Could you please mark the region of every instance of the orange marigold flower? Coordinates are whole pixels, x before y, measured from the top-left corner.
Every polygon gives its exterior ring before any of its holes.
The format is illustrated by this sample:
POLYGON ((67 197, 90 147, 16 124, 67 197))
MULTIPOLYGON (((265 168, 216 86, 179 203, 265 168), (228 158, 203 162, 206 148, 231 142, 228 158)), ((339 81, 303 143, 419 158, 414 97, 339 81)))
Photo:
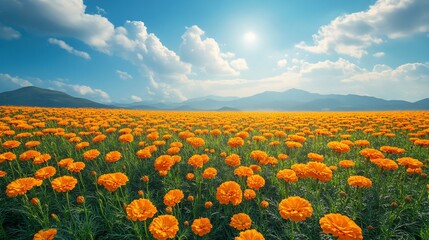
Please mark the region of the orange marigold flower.
POLYGON ((6 149, 12 149, 17 147, 21 145, 21 142, 14 140, 10 140, 6 141, 2 143, 2 147, 6 149))
POLYGON ((422 174, 423 170, 422 172, 422 168, 407 168, 406 171, 407 173, 412 174, 422 174))
POLYGON ((235 154, 232 154, 228 156, 225 159, 225 163, 228 165, 233 167, 238 166, 241 164, 241 160, 239 155, 235 154))
POLYGON ((184 198, 184 194, 183 194, 182 190, 178 189, 173 189, 175 190, 171 190, 164 195, 164 197, 163 201, 166 206, 172 207, 176 206, 176 204, 180 203, 183 198, 184 198))
POLYGON ((89 146, 90 145, 89 142, 79 142, 81 143, 77 143, 75 146, 75 149, 78 150, 82 149, 89 146))
POLYGON ((420 161, 417 159, 416 159, 409 157, 405 157, 397 159, 397 161, 399 165, 404 166, 408 168, 420 168, 424 166, 424 164, 420 161))
POLYGON ((33 240, 53 240, 55 237, 57 233, 57 230, 55 229, 48 229, 46 230, 41 230, 33 236, 33 240))
POLYGON ((44 182, 43 181, 35 178, 29 177, 25 178, 20 178, 13 181, 7 185, 6 190, 6 195, 9 197, 16 197, 17 195, 21 195, 25 194, 35 186, 42 186, 40 185, 44 182))
POLYGON ((188 180, 190 180, 194 179, 195 175, 192 173, 187 173, 186 177, 184 177, 188 180))
POLYGON ((285 143, 288 148, 302 148, 303 146, 301 143, 293 141, 286 141, 285 143))
POLYGON ((309 172, 308 166, 305 164, 300 163, 298 164, 293 164, 291 167, 291 169, 295 172, 299 179, 300 178, 306 178, 310 177, 309 172))
POLYGON ((194 147, 194 148, 198 148, 204 146, 205 142, 204 139, 197 137, 188 137, 190 138, 186 138, 187 143, 194 147))
POLYGON ((106 135, 102 134, 95 136, 92 140, 93 143, 99 143, 104 141, 106 137, 106 135))
POLYGON ((380 158, 378 159, 374 159, 370 161, 375 164, 380 168, 384 170, 394 170, 398 169, 398 164, 394 161, 390 159, 380 158))
POLYGON ((204 161, 201 155, 196 154, 194 155, 189 158, 187 163, 193 167, 196 168, 202 168, 204 163, 204 161))
POLYGON ((359 153, 366 158, 372 160, 370 159, 384 158, 384 154, 381 152, 375 149, 369 148, 364 148, 366 149, 362 149, 359 153))
POLYGON ((370 142, 367 140, 356 140, 354 143, 355 145, 363 147, 363 146, 368 147, 366 146, 370 146, 370 142))
POLYGON ((105 157, 105 161, 108 162, 112 163, 113 162, 117 162, 122 156, 122 154, 118 151, 112 151, 108 153, 107 153, 105 157))
POLYGON ((85 167, 86 166, 84 162, 73 162, 67 165, 67 170, 71 172, 77 173, 83 170, 85 167))
POLYGON ((327 145, 331 150, 335 152, 342 153, 348 152, 350 151, 350 147, 347 144, 336 141, 332 141, 327 144, 327 145))
POLYGON ((251 227, 252 221, 249 215, 248 215, 244 213, 237 213, 239 214, 234 214, 231 218, 230 223, 229 225, 234 228, 241 231, 242 230, 248 229, 251 227))
POLYGON ((112 192, 116 190, 118 188, 124 185, 129 181, 128 176, 121 172, 115 172, 117 173, 104 174, 99 176, 97 182, 98 185, 103 185, 108 191, 112 192))
POLYGON ((0 154, 0 163, 1 163, 7 160, 7 161, 11 161, 16 159, 16 155, 14 153, 10 152, 6 152, 2 154, 0 154))
POLYGON ((253 164, 249 166, 255 174, 255 172, 260 172, 261 171, 261 167, 259 165, 253 164))
POLYGON ((253 170, 249 167, 244 166, 240 166, 238 167, 234 170, 234 174, 240 177, 248 177, 254 174, 253 170))
POLYGON ((150 150, 145 148, 145 149, 138 150, 136 154, 138 158, 145 159, 152 157, 152 155, 150 150))
POLYGON ((30 202, 32 205, 36 205, 40 204, 40 200, 37 198, 35 197, 31 199, 30 202))
POLYGON ((134 200, 129 204, 128 204, 126 208, 127 218, 133 221, 144 221, 148 219, 148 218, 152 218, 156 213, 157 209, 150 200, 141 198, 139 199, 134 200))
POLYGON ((307 164, 307 172, 310 177, 314 179, 317 179, 322 182, 328 181, 332 179, 332 170, 324 164, 323 163, 315 162, 310 162, 308 163, 307 164))
POLYGON ((356 186, 360 188, 364 187, 367 188, 371 187, 372 185, 372 181, 370 179, 363 176, 360 176, 356 175, 354 176, 350 176, 347 181, 350 186, 356 186))
POLYGON ((332 234, 334 236, 338 237, 339 240, 359 240, 363 239, 362 232, 361 228, 352 220, 348 217, 341 214, 331 213, 327 214, 318 221, 324 233, 328 234, 332 234))
POLYGON ((211 167, 210 167, 206 169, 205 169, 202 175, 204 177, 202 178, 208 179, 212 179, 216 177, 217 175, 217 170, 215 168, 211 167))
POLYGON ((176 147, 170 147, 167 151, 168 154, 170 155, 174 155, 179 153, 181 149, 182 148, 176 147))
POLYGON ((155 160, 154 165, 155 169, 158 171, 169 171, 174 164, 175 164, 175 160, 169 155, 161 155, 155 160))
POLYGON ((178 221, 175 216, 169 215, 161 215, 155 218, 154 218, 149 226, 149 230, 153 237, 158 240, 162 240, 171 239, 175 237, 179 229, 178 222, 178 221))
POLYGON ((235 237, 234 240, 265 240, 264 236, 261 233, 254 229, 250 229, 252 230, 248 230, 240 232, 238 237, 235 237))
POLYGON ((92 149, 90 150, 89 150, 83 153, 83 158, 86 160, 93 160, 100 155, 100 152, 96 149, 92 149))
POLYGON ((71 176, 60 176, 62 177, 55 178, 51 183, 52 188, 57 192, 67 192, 73 190, 78 182, 77 179, 71 176))
POLYGON ((277 156, 279 160, 284 160, 288 158, 289 156, 287 154, 279 153, 281 154, 277 154, 279 155, 277 156))
POLYGON ((36 146, 40 145, 40 141, 29 141, 25 143, 25 147, 29 148, 38 147, 36 146))
POLYGON ((322 162, 324 160, 324 156, 320 154, 310 152, 310 153, 307 154, 308 158, 309 158, 313 161, 322 162))
POLYGON ((414 141, 414 145, 425 147, 429 147, 429 139, 418 139, 414 141))
POLYGON ((193 233, 201 237, 209 233, 211 230, 213 226, 212 225, 209 218, 200 218, 194 220, 191 226, 193 233))
POLYGON ((293 196, 282 200, 279 204, 278 207, 279 212, 282 218, 287 219, 291 219, 291 221, 303 221, 307 218, 311 217, 313 210, 313 209, 309 201, 305 199, 298 196, 293 196))
POLYGON ((135 137, 131 134, 129 133, 125 133, 127 134, 120 135, 118 139, 121 142, 125 143, 129 143, 133 142, 134 138, 135 137))
POLYGON ((7 174, 8 173, 2 170, 0 170, 0 178, 5 177, 7 174))
POLYGON ((258 150, 255 150, 251 152, 250 155, 251 158, 259 162, 260 163, 264 163, 268 157, 268 154, 266 152, 258 150))
POLYGON ((74 162, 75 161, 71 158, 66 158, 61 160, 56 164, 60 167, 66 167, 70 164, 74 162))
POLYGON ((28 161, 26 160, 34 159, 36 157, 41 155, 41 153, 35 150, 28 150, 26 151, 21 154, 20 153, 19 159, 23 161, 28 161))
POLYGON ((242 201, 242 191, 239 184, 233 181, 226 181, 221 184, 217 189, 216 195, 216 199, 221 203, 219 204, 224 204, 226 205, 230 203, 235 206, 236 205, 240 204, 242 201))
POLYGON ((77 196, 76 200, 78 204, 82 204, 86 201, 85 200, 84 196, 80 195, 78 196, 77 196))
POLYGON ((350 168, 355 166, 355 165, 354 161, 350 160, 341 160, 339 163, 340 166, 344 168, 350 168))
POLYGON ((262 200, 260 203, 260 207, 265 209, 266 208, 269 206, 269 202, 265 200, 262 200))
POLYGON ((278 179, 282 179, 286 182, 290 182, 293 183, 298 181, 298 178, 295 172, 296 171, 294 171, 290 169, 282 169, 284 170, 280 170, 276 175, 276 176, 278 179))
POLYGON ((389 146, 384 146, 380 147, 380 149, 382 152, 393 154, 401 154, 405 152, 406 150, 402 148, 395 147, 389 146))
POLYGON ((234 148, 239 147, 244 145, 244 141, 243 138, 239 137, 232 137, 234 138, 230 138, 227 143, 228 143, 228 145, 232 148, 234 148))
POLYGON ((256 196, 256 192, 252 189, 245 189, 243 195, 245 199, 246 200, 250 200, 255 198, 256 196))
POLYGON ((34 158, 33 160, 33 164, 41 164, 46 162, 51 159, 51 158, 50 154, 44 154, 40 155, 34 158))
POLYGON ((254 175, 250 176, 249 176, 246 181, 248 187, 253 189, 258 190, 264 186, 265 184, 265 179, 261 176, 257 174, 254 175))
POLYGON ((211 208, 213 205, 214 204, 210 201, 206 201, 208 202, 205 202, 204 207, 207 209, 211 208))
POLYGON ((35 178, 42 180, 49 178, 56 174, 56 170, 55 168, 51 166, 47 166, 40 169, 35 172, 35 178))
POLYGON ((149 181, 149 176, 145 175, 146 176, 142 176, 141 180, 146 183, 149 181))

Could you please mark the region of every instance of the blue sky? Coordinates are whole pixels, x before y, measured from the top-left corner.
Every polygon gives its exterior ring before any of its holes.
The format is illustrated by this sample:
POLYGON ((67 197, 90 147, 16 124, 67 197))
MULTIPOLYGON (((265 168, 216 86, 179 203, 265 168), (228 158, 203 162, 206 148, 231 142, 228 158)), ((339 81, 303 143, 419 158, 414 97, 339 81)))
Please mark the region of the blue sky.
POLYGON ((294 88, 325 94, 331 93, 368 95, 388 99, 399 99, 414 101, 429 97, 429 0, 369 0, 350 1, 336 0, 268 1, 220 0, 216 1, 190 0, 183 1, 147 0, 112 1, 102 0, 59 0, 53 1, 31 0, 0 0, 0 92, 31 85, 63 91, 75 96, 88 98, 99 102, 178 101, 209 95, 228 96, 248 96, 265 91, 283 91, 294 88))

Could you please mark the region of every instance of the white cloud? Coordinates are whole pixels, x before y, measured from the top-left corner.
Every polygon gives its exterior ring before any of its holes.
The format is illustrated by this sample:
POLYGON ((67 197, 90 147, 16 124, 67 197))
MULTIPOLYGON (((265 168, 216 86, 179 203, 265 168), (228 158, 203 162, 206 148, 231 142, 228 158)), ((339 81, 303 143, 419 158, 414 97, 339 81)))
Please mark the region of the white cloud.
POLYGON ((131 99, 135 102, 142 102, 143 99, 140 97, 133 95, 132 94, 131 99))
POLYGON ((19 39, 21 35, 19 32, 12 28, 7 26, 5 26, 0 23, 0 39, 8 40, 19 39))
POLYGON ((56 45, 70 53, 74 55, 78 56, 87 60, 89 60, 91 59, 90 55, 86 52, 77 50, 72 47, 66 43, 64 41, 53 38, 49 38, 48 41, 50 43, 54 45, 56 45))
POLYGON ((49 36, 68 37, 73 37, 82 41, 89 45, 98 49, 104 51, 107 46, 107 40, 111 37, 114 32, 114 26, 108 19, 99 15, 93 15, 85 13, 86 7, 82 0, 65 0, 45 1, 16 0, 12 1, 0 1, 0 9, 8 9, 0 14, 0 22, 6 21, 12 26, 17 26, 49 36))
POLYGON ((282 68, 286 67, 287 63, 287 60, 283 58, 283 59, 278 60, 277 63, 277 67, 282 68))
POLYGON ((66 91, 64 92, 72 91, 79 94, 79 95, 92 98, 103 102, 111 102, 110 96, 104 91, 100 89, 95 89, 90 87, 90 86, 75 84, 70 84, 59 81, 50 81, 50 82, 57 90, 66 91))
POLYGON ((118 70, 116 70, 116 72, 120 79, 121 78, 123 80, 128 80, 133 79, 133 76, 128 73, 124 71, 118 70))
POLYGON ((385 53, 383 52, 377 52, 372 55, 375 57, 381 57, 385 56, 385 53))
POLYGON ((226 76, 238 76, 242 70, 247 70, 247 65, 246 60, 241 58, 237 59, 233 59, 235 54, 229 52, 223 53, 221 51, 218 43, 212 38, 204 37, 204 31, 196 25, 194 25, 186 29, 186 31, 182 36, 182 42, 180 48, 180 55, 183 59, 185 61, 190 63, 200 71, 209 75, 226 76))
POLYGON ((23 87, 32 86, 33 84, 29 81, 16 76, 14 77, 8 74, 0 73, 0 80, 5 81, 7 83, 11 83, 18 86, 23 87))
POLYGON ((358 12, 344 15, 336 18, 327 25, 321 27, 317 34, 313 35, 313 45, 308 45, 304 42, 297 44, 296 47, 314 53, 337 53, 359 58, 367 54, 366 49, 373 45, 382 43, 386 37, 392 39, 414 35, 429 32, 429 1, 425 0, 379 0, 366 11, 358 12))

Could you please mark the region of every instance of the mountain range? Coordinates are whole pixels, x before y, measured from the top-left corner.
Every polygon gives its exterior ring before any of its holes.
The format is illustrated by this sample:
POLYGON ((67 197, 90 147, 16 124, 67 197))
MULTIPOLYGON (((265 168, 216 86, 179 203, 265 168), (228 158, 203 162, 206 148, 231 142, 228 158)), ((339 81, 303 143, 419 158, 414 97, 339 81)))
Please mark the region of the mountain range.
POLYGON ((312 93, 297 89, 292 89, 282 92, 268 91, 247 97, 224 97, 209 95, 211 96, 190 99, 182 102, 161 102, 147 101, 128 104, 112 103, 111 105, 107 105, 95 102, 82 98, 76 98, 62 92, 30 86, 11 91, 0 93, 0 105, 30 106, 51 107, 65 107, 110 108, 121 108, 134 109, 157 110, 196 111, 302 111, 365 111, 388 110, 429 110, 429 97, 415 102, 410 102, 402 100, 386 100, 379 98, 350 94, 346 95, 334 94, 322 94, 312 93))

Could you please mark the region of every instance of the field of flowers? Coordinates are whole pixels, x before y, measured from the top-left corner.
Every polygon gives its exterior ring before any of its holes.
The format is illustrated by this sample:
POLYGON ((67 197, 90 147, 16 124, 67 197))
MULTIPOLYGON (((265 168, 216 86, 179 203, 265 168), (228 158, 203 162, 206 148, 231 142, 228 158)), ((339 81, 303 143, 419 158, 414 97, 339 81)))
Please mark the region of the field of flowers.
POLYGON ((0 239, 269 239, 429 239, 429 186, 427 177, 429 157, 429 112, 272 113, 262 112, 174 112, 150 111, 0 107, 0 239))

